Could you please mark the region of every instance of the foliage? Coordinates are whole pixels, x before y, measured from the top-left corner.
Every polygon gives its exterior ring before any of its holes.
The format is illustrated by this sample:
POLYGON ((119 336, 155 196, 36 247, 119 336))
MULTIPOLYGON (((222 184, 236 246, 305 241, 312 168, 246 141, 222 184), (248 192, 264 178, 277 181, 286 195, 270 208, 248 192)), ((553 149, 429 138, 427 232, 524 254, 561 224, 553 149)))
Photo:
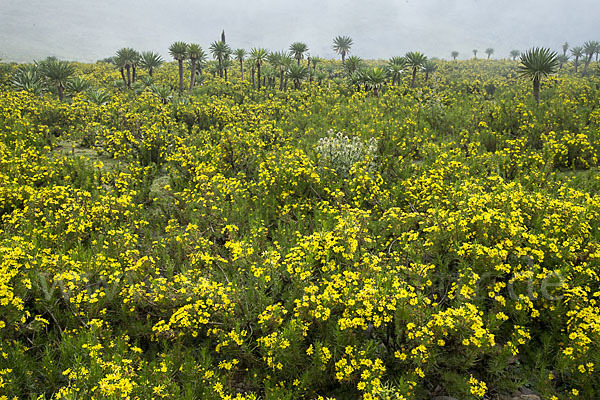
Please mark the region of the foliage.
POLYGON ((539 102, 539 87, 541 79, 557 71, 559 62, 556 52, 552 52, 549 48, 533 48, 521 54, 520 58, 519 73, 523 76, 530 78, 533 82, 534 88, 534 96, 538 104, 539 102))
POLYGON ((333 169, 336 173, 342 177, 348 177, 351 169, 356 163, 363 162, 371 169, 375 166, 375 159, 377 148, 377 140, 373 137, 365 144, 360 138, 355 136, 351 138, 340 132, 334 133, 331 129, 326 137, 319 139, 316 151, 325 167, 333 169))
POLYGON ((68 78, 66 85, 66 89, 72 93, 80 93, 85 91, 89 89, 91 85, 89 81, 88 81, 84 78, 80 76, 76 76, 69 79, 68 78))
POLYGON ((153 77, 153 71, 159 67, 164 61, 161 56, 157 53, 150 51, 143 51, 140 56, 140 64, 143 68, 147 69, 150 76, 153 77))
POLYGON ((307 45, 305 43, 301 42, 295 42, 290 45, 289 50, 290 52, 297 61, 298 66, 300 64, 300 60, 304 58, 304 54, 309 50, 307 45))
POLYGON ((353 40, 348 36, 336 36, 333 41, 333 49, 336 53, 341 55, 342 59, 342 62, 345 62, 345 57, 350 51, 351 47, 353 44, 353 40))
POLYGON ((412 69, 412 74, 411 87, 414 87, 415 84, 416 74, 419 69, 421 69, 427 60, 427 57, 423 54, 419 52, 408 52, 404 57, 406 65, 412 69))
POLYGON ((40 71, 50 85, 51 84, 57 88, 59 100, 63 101, 63 92, 68 83, 69 79, 75 72, 73 65, 66 61, 53 59, 49 58, 40 63, 39 66, 40 71))
POLYGON ((42 75, 37 65, 33 64, 21 66, 15 71, 10 80, 10 84, 14 90, 23 90, 32 92, 33 94, 40 95, 45 91, 45 88, 42 75))
MULTIPOLYGON (((145 69, 129 91, 115 65, 70 63, 74 74, 90 83, 90 90, 58 100, 55 95, 13 89, 10 85, 0 88, 0 398, 191 399, 425 399, 443 396, 472 400, 505 396, 527 386, 545 399, 597 399, 600 394, 600 322, 598 270, 600 266, 600 78, 592 73, 583 77, 569 65, 544 79, 544 102, 537 106, 514 61, 436 61, 435 77, 411 87, 411 71, 399 72, 395 85, 369 86, 368 76, 390 79, 380 62, 364 60, 352 76, 360 75, 360 91, 347 78, 342 61, 320 60, 324 82, 304 80, 299 88, 253 87, 234 62, 229 81, 208 75, 191 93, 177 93, 178 62, 163 63, 151 79, 145 69)), ((271 62, 265 49, 253 49, 246 66, 257 71, 271 62)), ((271 64, 271 79, 281 68, 271 64)))

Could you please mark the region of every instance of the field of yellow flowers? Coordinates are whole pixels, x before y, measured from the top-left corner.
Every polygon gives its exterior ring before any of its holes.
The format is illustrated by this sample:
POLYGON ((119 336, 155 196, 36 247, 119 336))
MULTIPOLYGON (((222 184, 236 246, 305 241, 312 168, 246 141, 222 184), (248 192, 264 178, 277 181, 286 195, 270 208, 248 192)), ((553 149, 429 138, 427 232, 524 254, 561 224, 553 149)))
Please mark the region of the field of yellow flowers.
MULTIPOLYGON (((500 399, 526 387, 546 399, 597 399, 600 395, 600 174, 600 78, 575 76, 567 68, 544 81, 540 106, 531 97, 530 82, 517 77, 516 62, 480 61, 441 62, 434 76, 410 89, 408 75, 402 85, 383 88, 379 97, 342 82, 304 83, 300 90, 255 89, 246 81, 209 78, 190 96, 159 97, 148 90, 111 90, 119 72, 104 64, 77 66, 78 74, 111 95, 98 105, 79 93, 60 103, 54 95, 12 91, 6 83, 0 91, 0 399, 427 399, 443 395, 462 399, 500 399)), ((167 65, 156 73, 155 81, 166 86, 177 82, 176 65, 167 65)))

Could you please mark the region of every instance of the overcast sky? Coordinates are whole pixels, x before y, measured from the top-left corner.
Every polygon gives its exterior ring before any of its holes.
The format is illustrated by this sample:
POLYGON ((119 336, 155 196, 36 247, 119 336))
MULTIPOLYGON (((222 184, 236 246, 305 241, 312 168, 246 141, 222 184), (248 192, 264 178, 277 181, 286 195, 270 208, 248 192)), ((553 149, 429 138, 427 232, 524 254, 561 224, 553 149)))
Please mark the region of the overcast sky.
POLYGON ((558 51, 566 40, 572 47, 588 40, 600 40, 600 0, 374 0, 370 2, 363 0, 189 0, 0 0, 0 59, 14 61, 30 61, 52 55, 69 60, 92 61, 110 56, 122 47, 157 51, 168 59, 168 46, 175 41, 196 42, 206 49, 225 29, 227 42, 233 48, 265 47, 271 50, 287 49, 292 42, 301 41, 307 44, 312 55, 328 58, 336 56, 331 47, 335 35, 349 35, 354 41, 352 53, 363 58, 389 58, 413 50, 422 52, 431 57, 449 58, 452 50, 460 51, 460 58, 471 58, 473 49, 478 49, 481 57, 488 46, 496 49, 493 58, 505 58, 512 49, 522 50, 535 46, 546 46, 558 51))

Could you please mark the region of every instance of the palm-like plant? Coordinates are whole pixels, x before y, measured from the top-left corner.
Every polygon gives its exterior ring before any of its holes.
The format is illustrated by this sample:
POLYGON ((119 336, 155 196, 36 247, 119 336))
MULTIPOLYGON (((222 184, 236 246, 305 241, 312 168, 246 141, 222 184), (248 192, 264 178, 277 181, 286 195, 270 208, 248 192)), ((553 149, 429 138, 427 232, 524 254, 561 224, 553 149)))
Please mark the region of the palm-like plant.
POLYGON ((140 78, 140 82, 144 87, 145 88, 150 87, 154 82, 154 81, 153 77, 148 76, 144 76, 140 78))
POLYGON ((362 84, 366 87, 367 83, 367 75, 366 71, 362 69, 359 69, 355 71, 349 76, 349 81, 351 84, 356 86, 358 91, 360 91, 362 84))
POLYGON ((67 90, 73 93, 80 93, 85 91, 89 89, 91 85, 89 81, 88 81, 82 77, 78 76, 68 79, 66 86, 67 90))
POLYGON ((316 71, 315 76, 316 81, 317 79, 318 85, 321 85, 322 81, 327 78, 327 73, 324 71, 320 69, 316 71))
POLYGON ((285 72, 291 67, 294 63, 293 64, 294 59, 290 53, 286 52, 281 52, 280 61, 279 60, 282 70, 283 68, 283 74, 280 70, 280 77, 283 79, 285 76, 285 80, 281 82, 280 87, 281 90, 285 90, 287 87, 288 78, 289 78, 285 72))
POLYGON ((217 62, 211 61, 207 63, 207 69, 210 74, 214 77, 215 77, 219 74, 220 70, 219 64, 217 62))
POLYGON ((141 53, 140 63, 141 67, 147 70, 150 77, 154 76, 153 75, 153 71, 159 67, 163 62, 162 57, 157 53, 150 51, 145 51, 141 53))
POLYGON ((137 68, 140 62, 140 55, 135 49, 131 48, 125 48, 126 56, 125 55, 126 61, 126 68, 128 79, 128 86, 130 87, 133 82, 134 84, 136 80, 137 68))
POLYGON ((451 57, 454 59, 452 60, 456 60, 457 56, 458 58, 459 52, 457 51, 452 51, 451 53, 451 57))
POLYGON ((44 86, 43 77, 38 66, 34 64, 21 66, 13 75, 10 80, 10 83, 13 89, 20 91, 21 90, 29 91, 35 95, 41 95, 44 91, 44 86))
POLYGON ((478 51, 477 49, 473 49, 472 51, 474 55, 474 58, 477 59, 477 55, 478 51))
POLYGON ((311 59, 313 72, 316 72, 316 68, 317 64, 321 62, 322 60, 321 58, 317 56, 313 56, 311 59))
POLYGON ((121 50, 118 50, 115 56, 110 59, 112 59, 112 63, 118 68, 122 78, 125 85, 127 85, 127 80, 125 76, 125 67, 127 63, 127 61, 123 49, 119 49, 121 50))
POLYGON ((233 62, 231 59, 227 58, 223 60, 221 66, 223 71, 223 75, 226 82, 228 79, 228 70, 233 66, 233 62))
POLYGON ((301 81, 305 79, 308 75, 308 69, 305 67, 298 64, 294 64, 292 63, 289 67, 287 73, 288 78, 293 82, 296 90, 300 89, 301 85, 301 81))
POLYGON ((125 82, 122 80, 117 80, 113 81, 113 86, 117 89, 121 91, 122 90, 126 88, 126 82, 125 82))
POLYGON ((326 66, 325 67, 325 71, 327 74, 329 79, 333 79, 334 75, 335 77, 336 70, 334 66, 330 64, 326 66))
POLYGON ((279 72, 282 66, 282 64, 281 60, 283 52, 270 52, 267 56, 267 61, 275 71, 279 72))
POLYGON ((569 48, 569 46, 568 42, 566 42, 562 45, 563 55, 564 56, 566 56, 566 53, 569 48))
POLYGON ((132 74, 132 83, 136 83, 137 73, 137 69, 140 63, 141 57, 140 53, 134 49, 130 49, 130 55, 132 74))
POLYGON ((239 62, 240 66, 241 75, 241 79, 244 80, 244 71, 243 62, 247 53, 246 54, 246 50, 242 48, 237 48, 233 53, 235 57, 235 59, 239 62))
MULTIPOLYGON (((130 88, 132 81, 132 70, 139 62, 139 55, 135 49, 129 48, 122 48, 117 51, 114 61, 120 70, 123 79, 127 87, 130 88), (125 77, 123 70, 125 70, 127 75, 127 80, 125 77)), ((134 78, 135 81, 135 75, 134 78)))
POLYGON ((169 87, 165 86, 151 85, 150 90, 154 95, 160 99, 163 104, 167 103, 171 97, 171 90, 169 87))
POLYGON ((132 84, 132 89, 135 94, 139 96, 140 95, 146 90, 146 87, 143 82, 138 82, 134 84, 132 84))
POLYGON ((576 73, 578 69, 579 61, 580 57, 582 57, 584 53, 583 51, 583 47, 579 46, 577 46, 571 49, 571 55, 575 57, 574 64, 574 69, 576 73))
POLYGON ((284 79, 285 73, 288 68, 291 64, 292 58, 287 52, 281 51, 279 52, 271 52, 267 57, 268 61, 271 65, 278 73, 280 80, 280 84, 279 89, 282 90, 284 89, 284 79))
POLYGON ((387 78, 386 72, 384 69, 375 67, 368 69, 365 73, 365 82, 368 88, 372 89, 376 97, 379 97, 379 91, 384 85, 387 78))
POLYGON ((510 56, 514 62, 516 59, 516 58, 520 56, 520 51, 515 49, 516 50, 511 50, 510 55, 510 56))
POLYGON ((425 82, 427 82, 430 75, 434 73, 437 69, 437 65, 432 61, 431 60, 427 60, 423 63, 422 68, 422 70, 425 74, 425 82))
POLYGON ((349 76, 350 76, 361 68, 363 62, 361 58, 357 56, 350 56, 345 60, 344 67, 345 68, 348 75, 349 76))
POLYGON ((42 73, 48 82, 56 86, 60 102, 64 99, 64 90, 70 76, 74 74, 75 70, 72 64, 66 61, 53 59, 48 59, 40 64, 42 73))
POLYGON ((127 80, 126 83, 127 87, 130 88, 132 79, 131 72, 133 63, 135 62, 135 50, 131 48, 121 48, 117 53, 117 58, 123 62, 124 62, 124 67, 126 71, 127 80))
POLYGON ((100 106, 109 102, 111 98, 111 97, 110 93, 105 91, 101 89, 97 90, 89 90, 86 94, 87 100, 99 106, 100 106))
POLYGON ((403 66, 396 64, 388 64, 387 69, 391 78, 391 84, 394 85, 399 85, 400 83, 400 77, 403 70, 403 66))
POLYGON ((519 71, 520 75, 530 78, 533 83, 533 94, 537 104, 539 104, 540 88, 540 83, 542 78, 548 75, 556 72, 558 64, 557 55, 556 53, 547 48, 533 48, 520 55, 520 60, 519 71))
POLYGON ((600 42, 596 41, 589 41, 584 43, 583 50, 584 54, 586 55, 584 67, 584 72, 583 70, 582 76, 585 76, 587 74, 587 70, 590 62, 591 62, 593 56, 596 52, 600 51, 600 42))
POLYGON ((259 90, 261 86, 261 67, 267 59, 268 54, 269 54, 267 50, 263 48, 253 48, 250 53, 250 60, 253 66, 256 68, 257 71, 258 85, 259 90))
POLYGON ((557 60, 559 65, 559 69, 562 69, 563 65, 569 62, 569 58, 567 55, 561 54, 557 56, 557 60))
POLYGON ((190 60, 191 64, 190 89, 189 87, 190 94, 195 84, 197 69, 197 61, 206 56, 201 46, 195 43, 188 44, 187 55, 190 60))
POLYGON ((178 62, 179 80, 179 91, 182 92, 184 91, 183 66, 183 61, 187 59, 188 46, 185 42, 177 41, 172 44, 169 48, 169 52, 172 57, 178 62))
POLYGON ((485 51, 485 52, 487 55, 487 59, 490 59, 491 55, 494 53, 494 49, 492 48, 487 48, 485 51))
POLYGON ((421 68, 427 59, 425 55, 419 52, 409 52, 405 54, 406 65, 412 68, 412 74, 411 87, 414 87, 416 78, 417 71, 421 68))
POLYGON ((346 63, 345 62, 346 55, 350 52, 351 47, 353 44, 353 40, 348 36, 336 36, 333 41, 333 50, 342 57, 342 63, 346 63))
POLYGON ((232 52, 231 48, 225 42, 221 41, 214 41, 210 46, 210 51, 216 61, 217 60, 219 67, 219 76, 224 77, 223 65, 223 61, 227 59, 231 56, 232 52))
POLYGON ((305 43, 301 42, 295 42, 290 45, 289 49, 293 56, 296 60, 298 65, 300 64, 300 60, 303 59, 304 55, 308 50, 308 47, 305 43))
MULTIPOLYGON (((204 79, 203 76, 203 72, 206 66, 207 62, 207 54, 203 51, 198 55, 201 55, 197 58, 195 67, 196 69, 196 73, 195 84, 202 83, 204 79)), ((190 69, 191 67, 191 59, 190 61, 190 69)))
POLYGON ((392 85, 400 84, 400 76, 402 72, 405 65, 405 61, 404 57, 395 56, 389 60, 388 69, 390 73, 392 79, 392 85))
POLYGON ((404 57, 400 56, 393 56, 389 61, 390 64, 395 65, 404 66, 406 62, 406 60, 404 57))
POLYGON ((278 71, 274 68, 268 64, 263 66, 262 74, 263 76, 263 81, 265 85, 265 87, 274 87, 275 83, 275 81, 278 75, 278 71))

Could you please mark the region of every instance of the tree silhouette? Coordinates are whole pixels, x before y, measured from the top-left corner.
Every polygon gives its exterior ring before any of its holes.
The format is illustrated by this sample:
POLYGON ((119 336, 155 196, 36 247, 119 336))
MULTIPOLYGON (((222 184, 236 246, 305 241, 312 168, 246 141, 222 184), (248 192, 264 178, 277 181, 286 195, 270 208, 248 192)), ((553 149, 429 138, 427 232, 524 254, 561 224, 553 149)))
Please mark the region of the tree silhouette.
POLYGON ((289 67, 287 73, 288 78, 293 82, 296 90, 300 89, 301 85, 301 81, 307 78, 309 72, 307 68, 298 64, 294 64, 292 63, 289 67))
POLYGON ((372 89, 376 97, 379 97, 379 89, 383 87, 387 78, 385 70, 380 68, 374 67, 376 68, 371 68, 366 71, 365 76, 365 82, 368 88, 372 89))
POLYGON ((575 57, 574 64, 574 68, 575 74, 578 70, 579 62, 580 57, 582 57, 584 53, 583 51, 583 47, 579 46, 578 46, 571 48, 571 55, 575 57))
POLYGON ((519 71, 520 75, 530 78, 533 83, 533 94, 537 104, 539 104, 540 90, 540 83, 542 78, 552 73, 556 72, 558 64, 557 55, 556 53, 547 48, 533 48, 520 55, 520 60, 519 71))
MULTIPOLYGON (((129 48, 123 48, 118 50, 116 54, 115 61, 121 72, 123 80, 124 80, 127 87, 130 88, 132 81, 132 70, 139 62, 139 55, 135 49, 129 48), (123 74, 123 68, 126 72, 127 78, 125 81, 125 77, 123 74)), ((134 76, 134 82, 135 80, 135 74, 134 76)))
POLYGON ((430 75, 434 73, 437 69, 437 65, 432 61, 431 60, 427 60, 422 64, 422 69, 425 74, 425 82, 427 82, 430 75))
POLYGON ((351 47, 353 44, 353 40, 348 36, 336 36, 333 41, 333 50, 342 57, 342 63, 345 63, 346 56, 350 51, 351 47))
POLYGON ((406 61, 404 57, 395 56, 389 60, 388 70, 391 76, 392 85, 400 85, 400 75, 405 65, 406 61))
POLYGON ((322 59, 321 58, 317 56, 313 56, 311 59, 312 64, 312 68, 314 72, 316 71, 316 67, 318 63, 322 61, 322 59))
POLYGON ((355 72, 359 70, 363 62, 361 58, 357 56, 350 56, 345 60, 344 67, 345 68, 348 75, 349 76, 353 74, 355 72))
POLYGON ((184 88, 183 71, 183 61, 187 59, 187 54, 188 46, 185 42, 177 41, 172 44, 169 48, 169 52, 174 59, 178 61, 179 83, 179 91, 183 92, 184 88))
POLYGON ((59 100, 63 102, 64 96, 64 89, 70 76, 74 74, 74 68, 72 64, 66 61, 54 59, 48 59, 41 63, 40 62, 40 67, 42 74, 50 84, 53 84, 57 89, 59 100))
POLYGON ((214 58, 217 60, 219 69, 218 70, 220 77, 224 77, 224 60, 229 59, 232 53, 231 49, 225 42, 221 41, 214 41, 210 46, 210 51, 214 58))
POLYGON ((417 71, 421 68, 427 59, 425 55, 419 52, 409 52, 405 54, 406 65, 412 68, 412 74, 411 87, 414 87, 416 78, 417 71))
POLYGON ((585 42, 583 47, 583 51, 586 56, 585 60, 584 69, 582 76, 586 76, 588 67, 591 61, 594 54, 600 51, 600 43, 597 41, 588 41, 586 42, 585 42))
POLYGON ((243 62, 245 58, 246 54, 246 50, 242 48, 238 48, 233 53, 236 59, 239 63, 240 64, 241 78, 243 81, 244 77, 244 71, 243 62))
POLYGON ((228 71, 233 65, 233 61, 229 58, 225 58, 222 62, 221 66, 223 71, 223 76, 226 82, 228 79, 228 71))
POLYGON ((563 65, 565 64, 569 61, 569 57, 565 55, 561 54, 557 56, 558 66, 559 64, 559 69, 562 69, 563 65))
POLYGON ((257 71, 258 85, 259 90, 261 86, 261 67, 267 59, 268 54, 269 54, 267 50, 263 48, 253 48, 250 53, 250 60, 254 68, 255 66, 257 71))
POLYGON ((125 76, 125 66, 127 62, 125 55, 122 50, 124 49, 119 49, 121 50, 118 50, 115 56, 111 58, 112 63, 118 68, 125 86, 127 86, 127 80, 125 76))
POLYGON ((157 53, 149 51, 145 51, 141 53, 140 65, 147 70, 150 77, 154 76, 153 75, 153 71, 160 66, 163 62, 162 57, 157 53))
POLYGON ((295 42, 290 45, 289 49, 293 56, 296 60, 298 65, 300 64, 300 60, 303 59, 304 55, 308 50, 308 46, 304 43, 300 42, 295 42))
POLYGON ((285 87, 284 79, 286 78, 286 72, 291 65, 293 64, 293 60, 289 53, 283 51, 278 52, 271 52, 267 58, 269 63, 277 70, 279 75, 280 81, 279 89, 284 91, 285 87))
POLYGON ((137 78, 137 69, 140 63, 141 57, 140 53, 133 49, 131 49, 131 59, 132 79, 132 83, 135 83, 137 78))
POLYGON ((190 86, 189 90, 191 94, 193 88, 195 84, 196 75, 197 71, 197 64, 198 60, 202 60, 207 56, 203 50, 200 45, 194 43, 188 44, 188 57, 191 62, 191 67, 190 86))

